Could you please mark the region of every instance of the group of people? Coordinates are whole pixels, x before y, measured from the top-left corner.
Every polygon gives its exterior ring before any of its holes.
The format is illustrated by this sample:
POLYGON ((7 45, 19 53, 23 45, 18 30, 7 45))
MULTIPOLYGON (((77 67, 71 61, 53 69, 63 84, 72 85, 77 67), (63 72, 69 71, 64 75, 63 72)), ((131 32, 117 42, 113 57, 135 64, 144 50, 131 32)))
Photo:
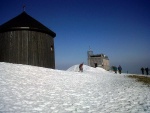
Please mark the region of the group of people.
MULTIPOLYGON (((119 64, 118 69, 116 66, 112 66, 112 67, 115 72, 116 74, 118 70, 119 74, 123 73, 122 72, 122 68, 119 64)), ((79 66, 79 72, 83 72, 83 64, 82 62, 79 66)))
POLYGON ((122 72, 122 68, 119 64, 118 68, 115 66, 112 67, 114 72, 117 73, 118 70, 119 74, 123 73, 122 72))
POLYGON ((148 67, 144 69, 142 66, 141 70, 143 75, 144 75, 144 70, 146 73, 146 75, 149 75, 149 71, 148 67))

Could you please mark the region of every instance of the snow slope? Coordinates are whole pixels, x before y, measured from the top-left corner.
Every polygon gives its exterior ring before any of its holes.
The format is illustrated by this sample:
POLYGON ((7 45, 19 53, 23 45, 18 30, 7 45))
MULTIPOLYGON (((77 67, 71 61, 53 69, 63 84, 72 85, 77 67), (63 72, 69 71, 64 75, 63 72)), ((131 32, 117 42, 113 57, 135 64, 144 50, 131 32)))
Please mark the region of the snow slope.
POLYGON ((110 73, 100 68, 93 68, 85 65, 83 66, 84 72, 78 72, 78 65, 73 66, 66 71, 56 70, 46 68, 17 64, 4 63, 0 63, 0 113, 150 113, 150 88, 138 82, 123 75, 115 74, 110 73))

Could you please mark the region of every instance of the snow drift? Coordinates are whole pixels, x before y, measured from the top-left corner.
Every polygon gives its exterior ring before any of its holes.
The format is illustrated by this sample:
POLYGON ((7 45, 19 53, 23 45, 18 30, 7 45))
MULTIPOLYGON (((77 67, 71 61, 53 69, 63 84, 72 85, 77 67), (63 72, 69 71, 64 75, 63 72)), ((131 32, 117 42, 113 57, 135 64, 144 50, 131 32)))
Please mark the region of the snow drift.
POLYGON ((77 71, 78 66, 76 65, 70 68, 66 71, 56 70, 46 68, 17 64, 4 63, 0 63, 0 113, 111 113, 123 113, 121 112, 128 113, 150 113, 150 98, 149 91, 150 93, 150 88, 137 82, 136 81, 127 77, 123 75, 115 74, 110 73, 100 68, 92 68, 84 65, 84 72, 82 73, 77 71))
MULTIPOLYGON (((101 73, 106 73, 108 72, 104 69, 99 67, 94 68, 86 65, 83 65, 83 72, 91 72, 98 73, 96 72, 101 73)), ((79 64, 75 65, 71 67, 68 69, 66 70, 68 71, 79 72, 79 64)))

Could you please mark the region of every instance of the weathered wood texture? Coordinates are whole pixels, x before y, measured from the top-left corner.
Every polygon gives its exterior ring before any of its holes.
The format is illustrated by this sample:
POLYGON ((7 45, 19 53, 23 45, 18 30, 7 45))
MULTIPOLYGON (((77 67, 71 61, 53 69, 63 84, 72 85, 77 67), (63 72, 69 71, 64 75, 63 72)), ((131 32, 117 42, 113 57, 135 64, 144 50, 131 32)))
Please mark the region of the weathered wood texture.
POLYGON ((12 63, 25 64, 38 66, 50 68, 55 68, 55 63, 54 44, 54 38, 52 37, 48 34, 40 32, 35 31, 23 30, 16 30, 18 31, 13 31, 1 32, 0 35, 0 62, 8 62, 12 63))

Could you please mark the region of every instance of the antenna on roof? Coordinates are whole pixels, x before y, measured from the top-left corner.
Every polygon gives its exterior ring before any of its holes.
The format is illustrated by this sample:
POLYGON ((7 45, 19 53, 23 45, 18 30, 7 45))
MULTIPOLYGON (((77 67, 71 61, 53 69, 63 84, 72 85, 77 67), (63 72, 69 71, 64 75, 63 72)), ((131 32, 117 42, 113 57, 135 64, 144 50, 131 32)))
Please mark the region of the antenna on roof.
POLYGON ((23 11, 25 11, 26 6, 24 4, 23 7, 23 11))
POLYGON ((89 45, 89 51, 91 51, 91 47, 89 45))

